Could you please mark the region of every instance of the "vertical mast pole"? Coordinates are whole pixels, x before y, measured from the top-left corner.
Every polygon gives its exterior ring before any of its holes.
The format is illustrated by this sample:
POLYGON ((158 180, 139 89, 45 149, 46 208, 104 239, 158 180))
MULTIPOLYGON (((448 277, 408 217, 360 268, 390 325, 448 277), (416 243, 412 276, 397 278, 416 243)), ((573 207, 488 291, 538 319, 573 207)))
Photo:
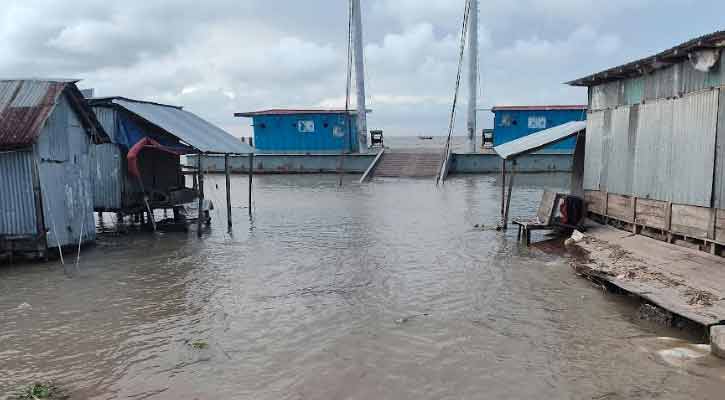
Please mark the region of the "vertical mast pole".
POLYGON ((468 111, 467 125, 468 147, 468 152, 476 152, 477 108, 478 70, 478 0, 469 0, 470 3, 469 8, 470 12, 469 16, 468 49, 469 73, 468 80, 469 88, 468 111))
POLYGON ((366 152, 368 147, 367 132, 366 107, 365 81, 364 60, 363 37, 361 7, 360 0, 352 0, 353 26, 353 32, 355 72, 357 95, 357 138, 360 152, 366 152))

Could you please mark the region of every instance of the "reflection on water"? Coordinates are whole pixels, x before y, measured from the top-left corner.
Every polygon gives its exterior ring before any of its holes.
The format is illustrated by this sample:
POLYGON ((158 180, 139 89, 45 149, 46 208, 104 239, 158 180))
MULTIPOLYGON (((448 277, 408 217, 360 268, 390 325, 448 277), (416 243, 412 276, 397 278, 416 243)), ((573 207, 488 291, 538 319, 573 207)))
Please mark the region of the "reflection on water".
MULTIPOLYGON (((227 233, 222 176, 209 177, 207 195, 216 203, 213 225, 200 241, 194 233, 102 235, 98 244, 82 253, 80 275, 69 279, 57 263, 0 267, 0 389, 4 392, 28 381, 53 379, 64 384, 78 399, 207 399, 211 398, 280 399, 601 398, 705 398, 723 388, 718 376, 689 373, 642 350, 648 338, 683 334, 644 325, 634 320, 635 306, 620 297, 608 296, 572 274, 565 259, 519 248, 514 235, 476 229, 472 225, 497 223, 500 202, 496 176, 455 177, 439 189, 427 180, 379 180, 359 186, 351 176, 340 189, 335 176, 263 176, 255 179, 254 218, 247 217, 245 177, 234 177, 234 230, 227 233), (197 339, 209 344, 201 350, 189 345, 197 339)), ((511 215, 533 215, 542 189, 541 180, 564 188, 569 175, 518 177, 511 215)))

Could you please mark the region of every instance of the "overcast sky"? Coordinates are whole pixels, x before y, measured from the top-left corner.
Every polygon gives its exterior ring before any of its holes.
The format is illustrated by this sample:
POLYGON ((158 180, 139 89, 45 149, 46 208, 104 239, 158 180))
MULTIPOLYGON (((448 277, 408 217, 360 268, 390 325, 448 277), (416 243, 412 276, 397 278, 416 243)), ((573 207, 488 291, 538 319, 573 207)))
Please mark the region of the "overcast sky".
MULTIPOLYGON (((117 95, 181 105, 239 136, 250 134, 249 120, 233 118, 234 112, 281 107, 344 106, 347 26, 347 0, 137 0, 113 1, 87 0, 4 0, 0 23, 0 74, 4 77, 65 77, 82 79, 81 88, 93 87, 99 96, 117 95)), ((481 0, 480 24, 481 92, 478 100, 482 107, 493 105, 586 103, 586 89, 567 87, 563 82, 651 54, 702 34, 724 29, 725 0, 481 0)), ((363 0, 369 106, 374 109, 368 127, 385 129, 386 135, 445 135, 455 77, 459 33, 465 0, 363 0)), ((479 118, 481 128, 490 126, 490 113, 482 112, 479 118)), ((462 134, 464 125, 459 123, 457 133, 462 134)))

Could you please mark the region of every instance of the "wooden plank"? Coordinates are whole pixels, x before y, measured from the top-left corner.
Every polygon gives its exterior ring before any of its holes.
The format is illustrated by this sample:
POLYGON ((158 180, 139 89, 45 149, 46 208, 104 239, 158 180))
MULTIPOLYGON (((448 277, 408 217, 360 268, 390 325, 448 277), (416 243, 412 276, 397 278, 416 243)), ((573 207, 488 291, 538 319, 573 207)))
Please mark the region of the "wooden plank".
POLYGON ((708 208, 686 205, 673 204, 671 215, 671 232, 695 238, 705 239, 709 239, 709 229, 712 209, 708 208))
POLYGON ((607 215, 627 222, 633 222, 634 216, 634 210, 632 201, 630 196, 615 195, 610 193, 608 196, 607 207, 607 215))
POLYGON ((636 224, 663 230, 667 228, 667 212, 668 202, 638 198, 636 205, 636 224))
POLYGON ((715 240, 722 243, 725 243, 725 210, 721 209, 716 209, 715 230, 715 240))
POLYGON ((598 214, 603 215, 605 214, 605 207, 604 194, 600 191, 585 191, 585 201, 588 211, 598 214))
POLYGON ((549 225, 551 223, 553 216, 557 198, 557 193, 549 191, 545 191, 542 198, 537 214, 537 216, 540 222, 545 225, 549 225))
POLYGON ((611 282, 625 290, 638 295, 672 312, 704 325, 713 324, 725 319, 725 302, 718 300, 725 297, 725 259, 696 250, 688 249, 640 236, 633 236, 624 231, 619 231, 619 237, 612 234, 613 228, 606 226, 597 225, 590 228, 586 234, 598 240, 591 242, 581 242, 577 244, 588 251, 592 262, 586 265, 578 265, 574 267, 581 272, 611 282), (693 297, 699 293, 707 294, 712 300, 712 304, 704 305, 692 302, 693 297), (631 271, 633 277, 624 277, 624 271, 631 271))

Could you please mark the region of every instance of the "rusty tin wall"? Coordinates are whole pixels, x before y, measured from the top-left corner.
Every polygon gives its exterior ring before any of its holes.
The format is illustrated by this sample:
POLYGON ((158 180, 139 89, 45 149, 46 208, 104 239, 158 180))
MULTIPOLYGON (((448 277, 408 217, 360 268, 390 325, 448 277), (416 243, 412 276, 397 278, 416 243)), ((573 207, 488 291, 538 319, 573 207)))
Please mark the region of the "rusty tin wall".
POLYGON ((93 169, 93 160, 90 153, 90 139, 81 125, 76 114, 71 108, 66 98, 62 96, 39 136, 36 150, 40 160, 38 168, 43 202, 43 212, 49 246, 64 246, 77 244, 81 236, 83 242, 95 240, 95 224, 93 216, 93 193, 91 179, 93 169), (67 145, 67 153, 58 153, 50 145, 67 145))
POLYGON ((29 151, 12 151, 10 152, 0 152, 0 236, 28 236, 37 234, 36 211, 33 188, 33 153, 29 151))
MULTIPOLYGON (((591 190, 601 190, 620 194, 706 207, 710 207, 713 197, 713 178, 715 174, 715 144, 720 89, 713 89, 689 94, 680 98, 651 101, 644 104, 620 107, 615 109, 591 112, 588 120, 585 177, 585 188, 591 190)), ((716 200, 722 198, 720 184, 719 178, 716 182, 716 200)), ((718 152, 719 159, 725 157, 718 152)))
POLYGON ((122 209, 123 177, 123 166, 120 149, 116 144, 110 143, 92 146, 91 151, 94 160, 93 163, 94 169, 91 175, 92 180, 94 209, 100 211, 113 211, 122 209))

